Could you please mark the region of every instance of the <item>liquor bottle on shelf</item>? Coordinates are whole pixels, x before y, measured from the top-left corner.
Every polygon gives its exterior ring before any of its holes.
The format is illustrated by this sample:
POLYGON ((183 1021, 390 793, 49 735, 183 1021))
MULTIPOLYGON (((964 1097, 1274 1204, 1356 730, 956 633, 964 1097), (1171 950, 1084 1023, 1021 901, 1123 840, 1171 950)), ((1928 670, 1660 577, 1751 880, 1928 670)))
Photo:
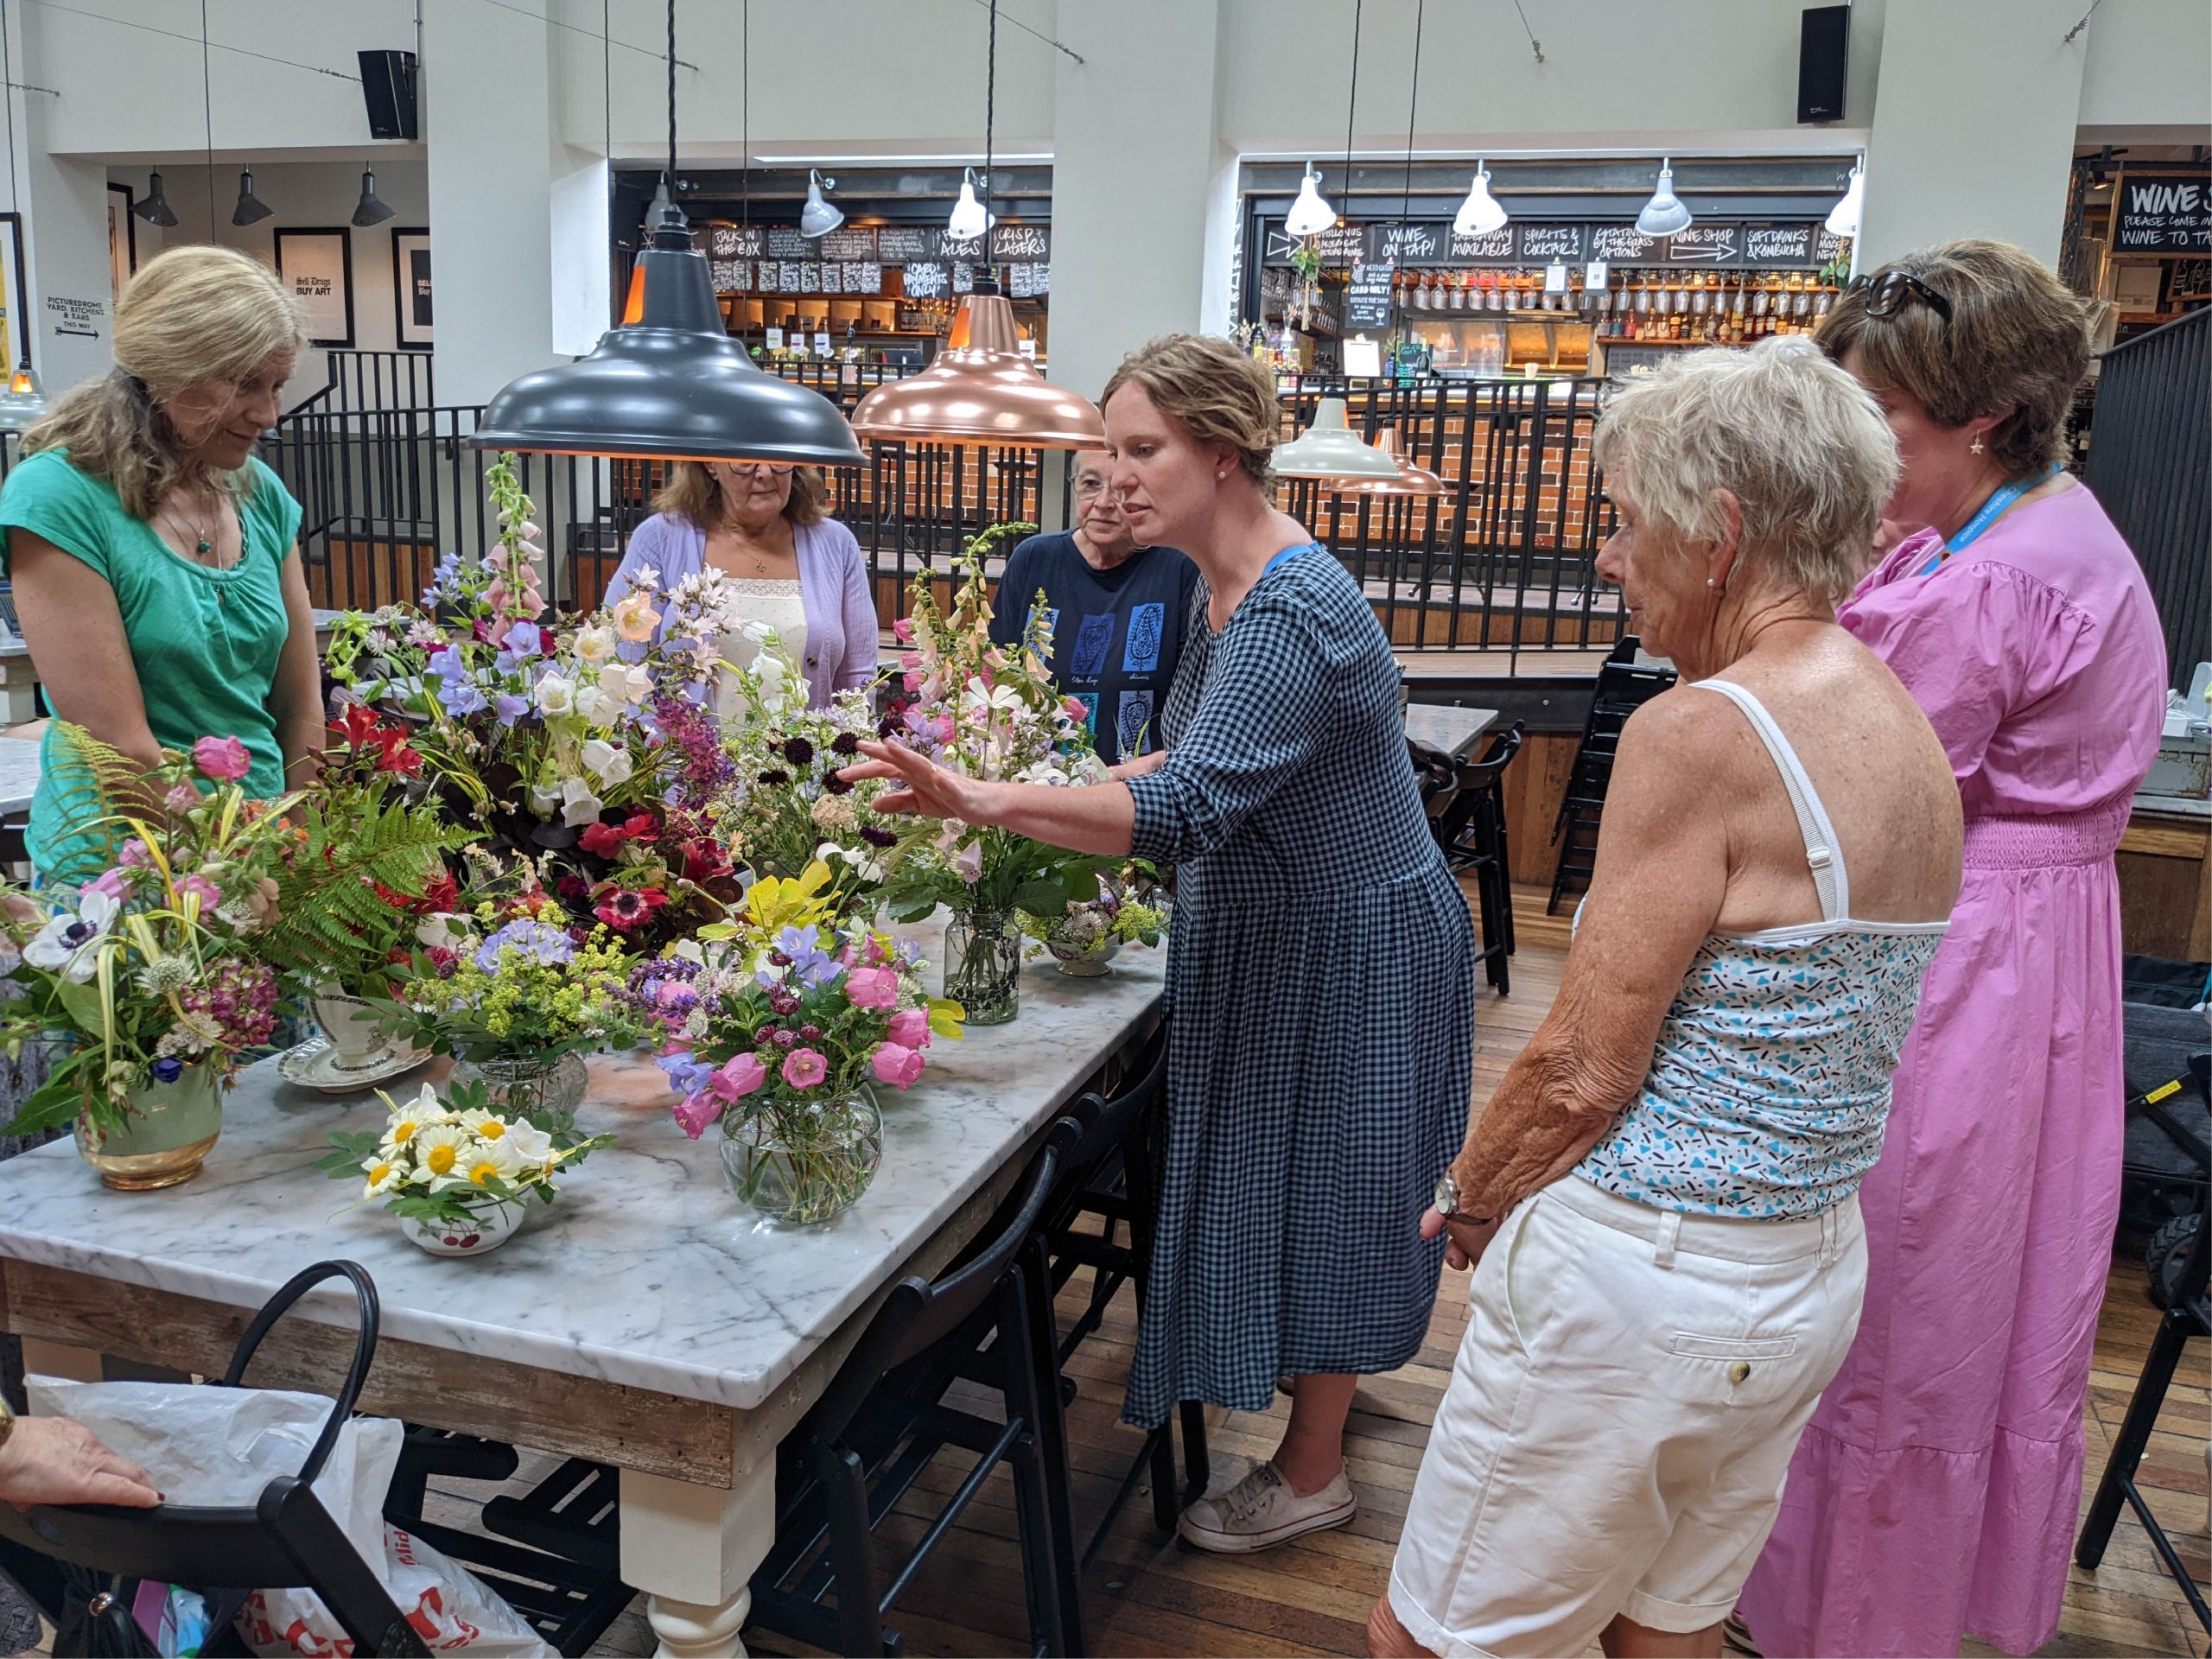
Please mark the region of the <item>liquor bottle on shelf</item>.
POLYGON ((1740 281, 1734 284, 1731 300, 1730 339, 1732 343, 1744 343, 1746 339, 1746 295, 1744 283, 1740 281))
POLYGON ((1816 332, 1829 313, 1837 296, 1837 289, 1832 285, 1822 283, 1815 297, 1812 327, 1816 332))

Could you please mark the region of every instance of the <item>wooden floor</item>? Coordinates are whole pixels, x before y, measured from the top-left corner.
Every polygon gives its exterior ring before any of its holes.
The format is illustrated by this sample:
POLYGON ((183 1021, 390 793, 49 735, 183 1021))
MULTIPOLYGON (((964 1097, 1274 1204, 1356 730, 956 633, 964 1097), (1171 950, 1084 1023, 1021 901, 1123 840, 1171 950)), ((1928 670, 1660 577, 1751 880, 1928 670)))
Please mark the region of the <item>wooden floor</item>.
MULTIPOLYGON (((1352 1525, 1242 1559, 1207 1555, 1154 1533, 1146 1494, 1132 1499, 1084 1586, 1090 1650, 1106 1655, 1359 1654, 1366 1614, 1384 1585, 1410 1488, 1465 1319, 1465 1280, 1447 1273, 1424 1351, 1403 1370, 1362 1381, 1350 1426, 1349 1463, 1362 1508, 1352 1525)), ((912 1655, 1010 1655, 1027 1650, 1010 1488, 1000 1473, 923 1570, 893 1619, 912 1655)), ((2069 1655, 2207 1655, 2207 1643, 2132 1517, 2124 1517, 2097 1574, 2072 1570, 2059 1637, 2044 1652, 2069 1655)), ((1073 1362, 1081 1392, 1069 1413, 1078 1528, 1086 1538, 1135 1452, 1138 1437, 1116 1421, 1134 1334, 1134 1311, 1125 1295, 1103 1332, 1073 1362)), ((2193 1344, 2139 1477, 2193 1573, 2207 1578, 2207 1354, 2193 1344)), ((1510 997, 1484 996, 1478 1013, 1477 1090, 1485 1095, 1550 1006, 1566 952, 1566 918, 1543 916, 1541 893, 1522 893, 1510 997)), ((2109 1279, 2088 1409, 2088 1491, 2099 1478, 2156 1325, 2139 1262, 2118 1260, 2109 1279)), ((1273 1450, 1287 1418, 1287 1400, 1265 1414, 1210 1413, 1217 1484, 1225 1484, 1273 1450)), ((646 1653, 652 1643, 635 1609, 609 1631, 605 1653, 646 1653)), ((960 1467, 939 1465, 924 1478, 929 1503, 938 1504, 960 1480, 960 1467)), ((886 1522, 886 1535, 910 1545, 923 1524, 902 1513, 886 1522)), ((747 1632, 754 1652, 795 1652, 763 1632, 747 1632)), ((1084 1294, 1081 1277, 1070 1286, 1065 1310, 1071 1318, 1084 1294)))

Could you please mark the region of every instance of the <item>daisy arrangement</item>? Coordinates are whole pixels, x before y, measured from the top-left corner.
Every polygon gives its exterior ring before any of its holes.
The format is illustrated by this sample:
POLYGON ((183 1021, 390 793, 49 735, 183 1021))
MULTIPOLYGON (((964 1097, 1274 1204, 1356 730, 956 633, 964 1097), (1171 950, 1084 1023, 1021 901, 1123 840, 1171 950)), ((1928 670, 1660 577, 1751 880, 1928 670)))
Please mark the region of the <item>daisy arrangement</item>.
POLYGON ((443 1097, 427 1083, 413 1100, 397 1103, 379 1090, 389 1113, 383 1129, 331 1135, 332 1151, 316 1165, 333 1179, 361 1180, 360 1202, 378 1201, 393 1214, 429 1223, 451 1224, 465 1219, 473 1206, 501 1201, 554 1200, 556 1178, 614 1141, 612 1135, 583 1136, 565 1122, 547 1125, 489 1109, 486 1089, 480 1082, 450 1086, 443 1097))

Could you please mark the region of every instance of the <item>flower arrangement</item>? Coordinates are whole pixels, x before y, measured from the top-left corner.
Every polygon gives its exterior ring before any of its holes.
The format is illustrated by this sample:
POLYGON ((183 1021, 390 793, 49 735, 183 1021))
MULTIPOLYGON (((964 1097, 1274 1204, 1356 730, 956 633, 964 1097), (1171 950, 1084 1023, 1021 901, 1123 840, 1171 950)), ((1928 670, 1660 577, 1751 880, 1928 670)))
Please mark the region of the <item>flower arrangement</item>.
POLYGON ((932 1037, 960 1038, 962 1009, 922 993, 916 947, 869 929, 836 925, 832 873, 818 860, 796 878, 761 877, 748 892, 743 909, 728 922, 703 928, 698 947, 650 965, 632 982, 634 1004, 664 1032, 659 1063, 679 1096, 672 1115, 694 1140, 719 1121, 723 1125, 725 1171, 741 1200, 776 1217, 804 1224, 829 1219, 856 1200, 872 1176, 881 1139, 872 1083, 906 1090, 923 1073, 932 1037))
POLYGON ((384 1207, 404 1222, 416 1224, 458 1255, 477 1247, 493 1224, 488 1212, 517 1206, 499 1238, 519 1219, 519 1207, 533 1197, 548 1205, 554 1201, 556 1177, 613 1141, 612 1135, 584 1136, 565 1120, 547 1125, 493 1110, 481 1084, 452 1085, 443 1098, 427 1083, 413 1100, 402 1103, 378 1091, 389 1111, 383 1129, 331 1135, 332 1151, 316 1165, 334 1179, 362 1180, 361 1203, 384 1200, 384 1207))
POLYGON ((119 1132, 192 1067, 226 1079, 245 1053, 270 1041, 276 1023, 276 976, 257 957, 253 937, 276 918, 282 857, 295 832, 284 815, 296 799, 249 800, 241 786, 251 760, 235 737, 203 737, 188 753, 168 750, 155 772, 65 721, 58 771, 73 798, 90 806, 81 843, 97 874, 75 887, 58 884, 28 892, 0 886, 0 964, 23 993, 0 1005, 0 1035, 12 1060, 32 1041, 57 1032, 72 1044, 4 1132, 28 1135, 79 1118, 102 1135, 119 1132))
POLYGON ((1068 902, 1058 914, 1041 916, 1024 911, 1019 920, 1023 932, 1045 945, 1066 972, 1105 972, 1104 963, 1126 943, 1154 947, 1164 936, 1167 924, 1166 908, 1147 903, 1140 894, 1141 883, 1156 883, 1156 872, 1146 861, 1132 860, 1112 875, 1100 875, 1096 899, 1083 903, 1068 902))

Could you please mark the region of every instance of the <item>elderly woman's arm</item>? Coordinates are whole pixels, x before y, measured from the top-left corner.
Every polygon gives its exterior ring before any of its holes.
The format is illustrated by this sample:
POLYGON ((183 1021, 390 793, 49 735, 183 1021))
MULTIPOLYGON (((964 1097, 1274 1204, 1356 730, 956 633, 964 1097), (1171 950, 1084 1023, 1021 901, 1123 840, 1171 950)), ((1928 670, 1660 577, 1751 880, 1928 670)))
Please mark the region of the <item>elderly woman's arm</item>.
POLYGON ((1719 698, 1675 692, 1644 706, 1624 730, 1608 793, 1592 880, 1553 1009, 1474 1122, 1452 1171, 1462 1212, 1493 1220, 1580 1161, 1644 1082, 1661 1025, 1703 939, 1719 916, 1727 881, 1727 835, 1713 789, 1727 712, 1719 698))

